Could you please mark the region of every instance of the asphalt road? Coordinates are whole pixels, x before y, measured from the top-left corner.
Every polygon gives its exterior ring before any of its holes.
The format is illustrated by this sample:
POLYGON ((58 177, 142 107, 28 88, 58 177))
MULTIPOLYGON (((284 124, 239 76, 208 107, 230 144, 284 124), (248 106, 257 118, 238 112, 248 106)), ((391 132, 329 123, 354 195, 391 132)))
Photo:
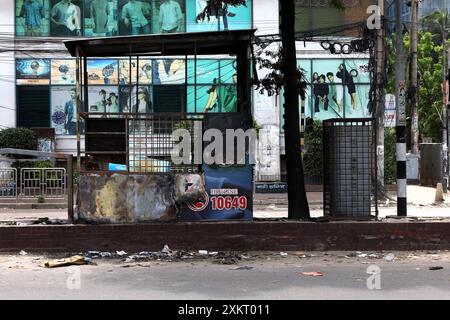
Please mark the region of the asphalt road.
MULTIPOLYGON (((314 299, 450 299, 450 256, 449 252, 394 253, 396 258, 390 262, 385 259, 386 253, 378 253, 376 258, 364 257, 347 257, 348 253, 333 253, 316 253, 306 257, 301 253, 290 253, 286 258, 277 253, 246 253, 251 259, 244 259, 233 265, 216 264, 212 259, 190 262, 167 262, 161 261, 139 262, 125 262, 119 259, 95 259, 96 265, 90 265, 50 269, 38 266, 51 257, 30 255, 0 255, 0 299, 178 299, 224 299, 228 300, 253 299, 273 300, 314 299), (367 273, 367 268, 374 265, 380 268, 380 290, 368 290, 367 280, 371 275, 367 273), (323 276, 306 276, 302 272, 322 272, 323 276), (443 266, 442 270, 430 271, 429 267, 443 266)), ((371 281, 372 285, 376 287, 376 281, 371 281)))

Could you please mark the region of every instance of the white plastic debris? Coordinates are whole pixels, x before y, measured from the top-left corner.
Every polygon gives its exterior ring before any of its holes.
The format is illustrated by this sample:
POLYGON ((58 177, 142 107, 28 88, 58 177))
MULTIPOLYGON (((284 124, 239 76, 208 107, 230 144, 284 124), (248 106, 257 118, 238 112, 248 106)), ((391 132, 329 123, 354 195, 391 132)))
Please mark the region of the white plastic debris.
POLYGON ((27 252, 23 250, 21 250, 19 254, 23 256, 28 254, 27 253, 27 252))
POLYGON ((200 250, 197 252, 201 255, 208 255, 208 251, 206 250, 200 250))
POLYGON ((168 245, 164 245, 164 248, 160 251, 163 253, 167 254, 171 254, 172 252, 172 251, 169 247, 168 245))
POLYGON ((384 258, 386 261, 391 262, 395 260, 395 255, 392 253, 388 253, 390 254, 387 254, 384 258))
POLYGON ((111 257, 112 257, 112 254, 109 252, 101 252, 100 255, 102 258, 111 257))
POLYGON ((124 251, 116 251, 116 255, 120 257, 125 256, 128 254, 124 251))
POLYGON ((288 256, 288 253, 284 252, 280 252, 280 255, 284 257, 288 256))

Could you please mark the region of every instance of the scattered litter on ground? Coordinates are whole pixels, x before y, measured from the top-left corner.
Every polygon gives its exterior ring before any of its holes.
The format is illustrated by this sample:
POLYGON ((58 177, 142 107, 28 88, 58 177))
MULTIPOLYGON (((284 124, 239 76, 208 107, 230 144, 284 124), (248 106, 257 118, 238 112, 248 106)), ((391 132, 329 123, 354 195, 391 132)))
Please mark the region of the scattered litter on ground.
POLYGON ((134 262, 135 261, 133 257, 129 257, 125 259, 124 262, 127 263, 134 262))
POLYGON ((59 225, 68 224, 68 221, 63 219, 49 219, 48 217, 44 217, 33 221, 31 224, 38 225, 36 224, 47 225, 59 225))
POLYGON ((117 256, 122 257, 127 255, 128 254, 124 251, 116 251, 117 256))
POLYGON ((44 218, 40 218, 34 221, 33 220, 33 224, 46 224, 49 220, 49 218, 47 217, 42 217, 44 218))
POLYGON ((98 251, 88 251, 87 255, 92 258, 95 258, 100 257, 100 252, 98 251))
POLYGON ((354 276, 352 277, 353 281, 358 282, 364 281, 364 279, 360 277, 354 276))
POLYGON ((146 268, 151 266, 149 265, 144 265, 140 263, 135 263, 137 264, 125 264, 120 266, 123 268, 139 267, 144 267, 146 268))
POLYGON ((430 267, 429 269, 430 271, 434 271, 443 270, 444 268, 440 266, 436 266, 434 267, 430 267))
POLYGON ((253 269, 253 267, 247 266, 239 266, 241 267, 237 267, 230 270, 249 270, 253 269))
POLYGON ((219 252, 217 256, 214 258, 214 262, 217 263, 226 265, 230 265, 238 263, 238 261, 242 259, 240 255, 236 253, 229 253, 219 252))
POLYGON ((320 277, 325 275, 321 272, 302 272, 301 274, 305 276, 320 277))
POLYGON ((23 256, 28 254, 27 253, 27 252, 23 250, 22 249, 19 253, 19 255, 23 256))
MULTIPOLYGON (((88 258, 94 259, 103 258, 121 259, 124 263, 129 264, 133 262, 153 261, 170 262, 174 262, 190 260, 193 261, 210 260, 214 263, 229 265, 235 264, 242 260, 251 260, 259 255, 249 255, 245 253, 225 252, 210 252, 206 250, 191 251, 175 250, 170 249, 166 244, 161 251, 152 252, 150 251, 144 251, 134 254, 129 254, 124 251, 109 252, 89 251, 84 255, 88 258)), ((82 256, 83 252, 78 255, 82 256)))
POLYGON ((283 257, 287 257, 288 255, 288 253, 284 252, 280 252, 280 255, 283 257))
POLYGON ((61 267, 65 266, 76 265, 82 265, 93 264, 91 259, 89 257, 85 257, 77 255, 67 258, 54 260, 45 262, 43 266, 49 268, 61 267))
POLYGON ((395 255, 392 253, 388 253, 390 254, 387 254, 384 258, 386 261, 391 262, 395 260, 395 255))
POLYGON ((168 255, 172 255, 173 251, 170 249, 168 245, 164 245, 163 250, 162 248, 161 253, 163 253, 168 255))

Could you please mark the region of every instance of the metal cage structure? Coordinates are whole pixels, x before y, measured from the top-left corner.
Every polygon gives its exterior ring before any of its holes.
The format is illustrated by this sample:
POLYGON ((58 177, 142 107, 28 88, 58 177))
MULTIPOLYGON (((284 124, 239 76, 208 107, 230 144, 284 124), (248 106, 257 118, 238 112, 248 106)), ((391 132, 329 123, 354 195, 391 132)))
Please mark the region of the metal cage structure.
POLYGON ((323 122, 323 161, 324 183, 324 215, 334 219, 347 219, 366 220, 378 217, 376 144, 375 118, 353 119, 331 119, 323 122))

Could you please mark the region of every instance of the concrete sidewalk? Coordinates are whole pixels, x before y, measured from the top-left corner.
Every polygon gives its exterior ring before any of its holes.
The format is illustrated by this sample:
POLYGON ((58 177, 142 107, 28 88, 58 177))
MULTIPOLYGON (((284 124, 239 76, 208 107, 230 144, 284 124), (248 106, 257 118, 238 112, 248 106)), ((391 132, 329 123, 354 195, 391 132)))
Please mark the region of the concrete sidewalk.
MULTIPOLYGON (((414 185, 408 185, 407 190, 408 204, 422 206, 434 205, 436 192, 436 188, 418 186, 414 185)), ((281 194, 268 194, 256 193, 254 196, 254 202, 255 206, 267 206, 272 205, 281 206, 285 205, 287 208, 288 198, 287 193, 281 194)), ((311 191, 307 193, 308 202, 312 206, 323 205, 323 191, 311 191)), ((444 204, 450 204, 450 193, 444 194, 444 204)), ((396 198, 396 190, 387 192, 389 196, 394 199, 396 198)))
MULTIPOLYGON (((408 216, 420 218, 433 218, 444 219, 450 217, 450 194, 445 195, 445 203, 434 204, 435 189, 415 186, 408 186, 408 216)), ((3 207, 0 203, 0 224, 7 224, 12 221, 19 225, 24 224, 30 224, 40 219, 46 218, 66 220, 68 217, 66 209, 12 209, 3 207)), ((287 194, 255 194, 254 203, 254 218, 265 219, 284 219, 288 217, 288 211, 287 194)), ((322 192, 308 192, 307 195, 309 202, 311 213, 311 217, 316 218, 323 216, 323 196, 322 192)), ((379 203, 379 218, 384 218, 397 215, 395 202, 379 203)))

